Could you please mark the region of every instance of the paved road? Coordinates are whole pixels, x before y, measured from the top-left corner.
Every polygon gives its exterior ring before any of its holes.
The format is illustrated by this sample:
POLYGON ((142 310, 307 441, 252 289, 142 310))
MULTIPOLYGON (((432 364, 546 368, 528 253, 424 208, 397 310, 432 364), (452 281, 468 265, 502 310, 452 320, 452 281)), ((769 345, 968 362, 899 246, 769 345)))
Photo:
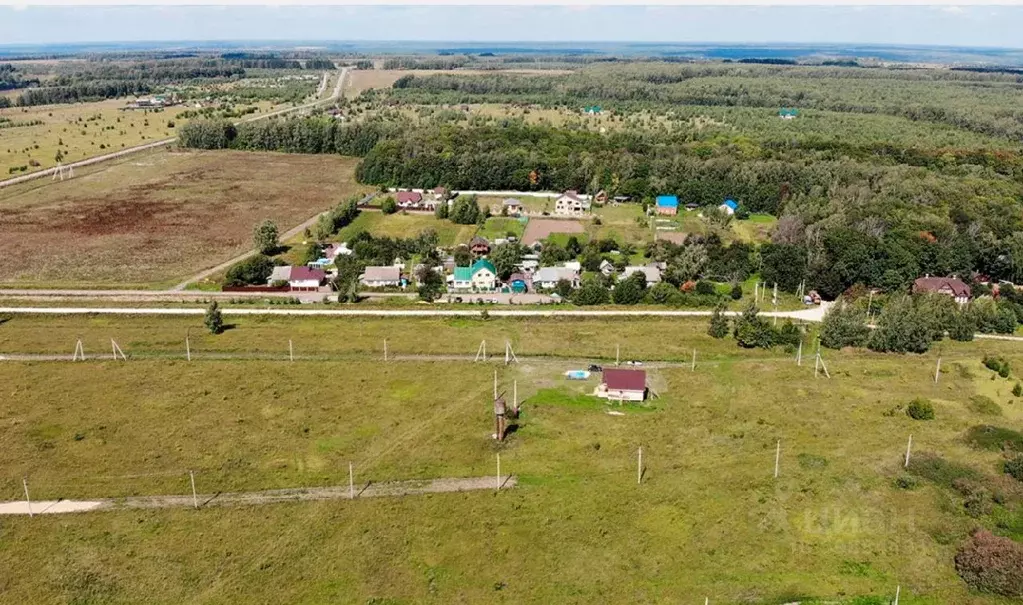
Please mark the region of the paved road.
MULTIPOLYGON (((66 168, 78 168, 107 161, 154 148, 168 145, 176 141, 176 137, 133 147, 107 154, 92 157, 65 165, 66 168)), ((295 107, 281 109, 270 113, 244 118, 237 123, 266 119, 279 115, 311 108, 336 100, 340 94, 348 72, 348 67, 342 67, 340 76, 331 97, 321 99, 295 107)), ((0 188, 52 175, 56 172, 56 167, 0 181, 0 188)))
MULTIPOLYGON (((349 308, 341 309, 269 309, 224 308, 223 315, 360 317, 479 317, 482 311, 468 310, 419 309, 415 310, 394 310, 349 308)), ((526 317, 706 317, 712 315, 712 311, 650 310, 584 310, 580 309, 522 310, 487 308, 488 316, 513 318, 526 317)), ((18 314, 85 315, 91 314, 112 315, 201 315, 205 313, 205 308, 135 308, 87 307, 0 307, 0 313, 18 314)), ((799 311, 777 312, 762 312, 759 316, 769 318, 774 317, 813 322, 821 321, 826 305, 813 308, 799 311)), ((742 313, 729 311, 725 315, 736 316, 742 313)))
POLYGON ((352 489, 348 485, 316 488, 303 488, 281 489, 245 492, 185 495, 149 496, 84 500, 69 500, 13 501, 0 503, 0 515, 53 514, 125 509, 167 508, 172 507, 182 508, 239 505, 270 504, 274 503, 315 500, 336 500, 373 497, 399 497, 424 494, 506 489, 514 487, 517 483, 517 476, 452 478, 428 480, 399 481, 361 485, 352 489))

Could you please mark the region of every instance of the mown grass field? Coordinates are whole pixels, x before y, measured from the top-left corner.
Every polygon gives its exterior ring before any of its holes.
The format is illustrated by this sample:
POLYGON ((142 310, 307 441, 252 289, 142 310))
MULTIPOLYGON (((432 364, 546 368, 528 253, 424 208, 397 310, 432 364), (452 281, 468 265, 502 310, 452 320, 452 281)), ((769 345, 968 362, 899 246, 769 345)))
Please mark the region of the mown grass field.
POLYGON ((461 243, 468 243, 477 229, 475 225, 462 225, 435 218, 432 214, 416 213, 398 213, 387 215, 380 212, 368 212, 363 212, 349 225, 340 231, 337 237, 338 241, 346 241, 357 233, 365 231, 376 237, 413 238, 424 231, 432 229, 438 234, 440 246, 451 246, 461 243))
MULTIPOLYGON (((931 451, 994 476, 1000 454, 973 450, 961 438, 976 423, 1019 426, 1023 403, 1008 394, 1014 379, 991 380, 979 362, 983 352, 1001 352, 1020 368, 1023 360, 1007 342, 946 345, 941 382, 932 383, 935 356, 888 356, 856 352, 826 352, 832 379, 814 379, 810 365, 798 367, 782 352, 751 354, 703 335, 704 322, 395 321, 391 337, 408 349, 417 341, 427 350, 455 350, 484 338, 517 337, 520 355, 549 346, 533 337, 564 341, 565 355, 599 351, 598 340, 632 336, 628 346, 655 353, 694 345, 708 352, 707 364, 647 370, 658 395, 646 409, 623 408, 624 416, 606 415, 604 405, 582 396, 595 383, 567 383, 560 374, 580 363, 557 359, 511 366, 449 362, 355 360, 287 361, 142 360, 0 364, 5 400, 0 427, 0 498, 21 498, 21 477, 27 476, 37 498, 188 492, 187 469, 196 469, 200 491, 346 483, 348 461, 355 463, 357 481, 488 474, 499 451, 503 471, 520 477, 514 490, 357 501, 311 502, 248 508, 130 511, 6 520, 0 550, 5 599, 34 602, 136 602, 141 594, 151 603, 319 602, 666 602, 781 603, 809 596, 840 600, 862 595, 892 596, 900 584, 902 604, 1001 604, 1009 601, 969 593, 956 575, 951 557, 971 527, 989 522, 967 517, 958 498, 926 482, 909 491, 893 487, 909 433, 918 452, 931 451), (516 379, 525 410, 518 429, 503 446, 493 443, 489 399, 494 368, 504 390, 516 379), (937 419, 923 423, 891 410, 918 396, 934 401, 937 419), (1000 416, 981 415, 969 401, 977 393, 993 398, 1000 416), (644 447, 644 484, 636 485, 636 450, 644 447), (782 440, 781 475, 772 479, 775 443, 782 440)), ((100 325, 16 317, 0 326, 0 350, 42 348, 78 332, 92 350, 112 334, 127 351, 183 332, 179 319, 127 318, 100 325)), ((327 347, 366 347, 381 334, 373 321, 240 322, 217 338, 193 334, 197 348, 231 349, 289 335, 327 347)))
POLYGON ((276 221, 281 233, 366 188, 354 183, 354 158, 241 152, 174 152, 160 150, 119 160, 80 173, 71 181, 55 182, 45 179, 0 190, 0 283, 7 286, 96 287, 165 287, 252 248, 252 227, 267 217, 276 221))
MULTIPOLYGON (((182 106, 170 107, 159 111, 149 110, 122 110, 129 102, 124 99, 112 99, 98 102, 9 108, 0 109, 0 118, 7 118, 14 124, 24 125, 0 129, 0 179, 54 167, 58 150, 63 154, 65 164, 176 136, 177 129, 187 121, 175 117, 188 108, 182 106), (10 173, 10 168, 27 166, 27 171, 10 173), (38 162, 38 166, 29 165, 31 161, 38 162)), ((278 107, 269 102, 259 102, 245 105, 257 107, 261 113, 278 107)))

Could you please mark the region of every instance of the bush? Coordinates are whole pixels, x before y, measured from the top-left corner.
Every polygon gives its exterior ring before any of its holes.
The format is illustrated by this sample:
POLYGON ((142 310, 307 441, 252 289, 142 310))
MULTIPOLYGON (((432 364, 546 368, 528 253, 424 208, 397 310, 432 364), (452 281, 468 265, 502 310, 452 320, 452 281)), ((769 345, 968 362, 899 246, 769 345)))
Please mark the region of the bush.
POLYGON ((217 302, 213 300, 207 309, 204 318, 204 323, 211 334, 220 334, 223 330, 223 326, 222 313, 217 302))
POLYGON ((381 203, 380 209, 383 214, 393 214, 397 212, 398 208, 396 200, 393 197, 387 196, 381 203))
POLYGON ((695 291, 697 295, 712 295, 716 294, 716 289, 713 283, 709 281, 705 280, 701 280, 696 283, 695 291))
POLYGON ((948 461, 932 453, 919 453, 912 457, 906 470, 913 475, 923 478, 943 487, 952 488, 954 483, 958 479, 970 479, 976 481, 982 480, 982 475, 974 469, 948 461))
POLYGON ((583 306, 604 304, 608 302, 610 295, 609 291, 596 280, 589 280, 578 289, 574 293, 572 301, 577 305, 583 306))
POLYGON ((912 299, 889 303, 881 313, 877 322, 877 327, 870 336, 868 343, 870 349, 881 352, 902 352, 925 353, 929 348, 930 344, 935 338, 934 323, 924 309, 916 307, 912 299))
POLYGON ((999 358, 985 356, 983 359, 984 366, 1003 377, 1008 377, 1010 370, 1010 364, 1004 357, 997 357, 999 358))
POLYGON ((820 336, 822 346, 833 349, 838 349, 849 346, 856 347, 863 346, 867 341, 870 331, 866 324, 866 314, 850 305, 839 302, 832 306, 822 320, 820 336))
POLYGON ((265 285, 270 276, 275 265, 274 261, 270 258, 261 254, 257 254, 232 266, 226 273, 225 285, 230 286, 259 285, 265 285))
POLYGON ((1010 597, 1023 597, 1023 546, 1008 538, 996 536, 986 530, 977 530, 971 537, 970 541, 961 548, 955 557, 956 569, 962 579, 974 590, 1010 597))
POLYGON ((970 410, 978 414, 993 416, 1001 415, 1002 411, 1000 406, 990 398, 982 395, 972 396, 968 406, 970 410))
POLYGON ((1012 390, 1013 396, 1018 397, 1023 396, 1023 384, 1017 382, 1012 390))
POLYGON ((732 286, 730 293, 730 297, 734 300, 739 300, 743 297, 743 292, 742 288, 740 284, 737 283, 732 286))
POLYGON ((973 427, 966 432, 965 439, 968 444, 976 449, 991 451, 1010 451, 1023 452, 1023 433, 1010 429, 988 425, 980 425, 973 427))
POLYGON ((935 416, 933 406, 930 401, 923 399, 914 399, 907 407, 907 415, 916 420, 933 420, 935 416))
POLYGON ((917 478, 908 474, 901 474, 895 479, 894 483, 897 488, 905 490, 914 490, 919 484, 917 478))
POLYGON ((729 331, 729 323, 724 314, 725 307, 724 303, 720 303, 715 308, 711 318, 707 334, 714 338, 720 339, 726 337, 729 331))
POLYGON ((770 324, 758 316, 759 309, 752 303, 735 322, 734 335, 739 345, 745 348, 771 348, 775 343, 776 332, 770 324))
POLYGON ((1023 482, 1023 455, 1018 455, 1012 459, 1005 462, 1003 468, 1004 473, 1009 475, 1018 481, 1023 482))

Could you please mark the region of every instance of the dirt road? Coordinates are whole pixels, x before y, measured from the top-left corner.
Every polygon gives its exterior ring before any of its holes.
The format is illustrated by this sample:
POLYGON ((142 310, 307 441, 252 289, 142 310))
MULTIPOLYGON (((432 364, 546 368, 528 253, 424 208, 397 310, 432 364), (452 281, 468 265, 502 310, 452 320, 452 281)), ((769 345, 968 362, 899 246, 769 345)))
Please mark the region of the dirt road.
POLYGON ((299 488, 230 493, 156 496, 84 500, 65 500, 17 501, 0 503, 0 515, 54 514, 111 510, 187 507, 202 508, 214 506, 230 506, 257 505, 296 501, 357 499, 375 497, 399 497, 423 494, 505 489, 513 488, 518 483, 515 476, 493 477, 450 478, 374 483, 357 486, 337 486, 317 488, 299 488))
MULTIPOLYGON (((254 315, 353 317, 479 317, 482 311, 466 310, 419 309, 415 310, 354 309, 260 309, 226 308, 221 311, 225 315, 254 315)), ((519 310, 486 308, 489 317, 706 317, 711 316, 713 311, 644 310, 519 310)), ((0 307, 0 313, 8 314, 99 315, 203 315, 206 308, 123 308, 101 307, 0 307)), ((817 322, 822 320, 827 304, 799 311, 773 312, 763 312, 758 315, 767 318, 777 317, 804 321, 817 322)), ((724 315, 737 316, 742 312, 730 311, 724 315)))

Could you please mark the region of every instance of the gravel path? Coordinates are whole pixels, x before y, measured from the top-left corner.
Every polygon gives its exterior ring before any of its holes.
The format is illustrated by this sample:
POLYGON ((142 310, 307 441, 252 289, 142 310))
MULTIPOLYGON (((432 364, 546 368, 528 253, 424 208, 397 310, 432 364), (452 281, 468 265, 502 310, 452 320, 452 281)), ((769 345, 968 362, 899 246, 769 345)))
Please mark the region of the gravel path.
POLYGON ((336 486, 317 488, 298 488, 226 493, 187 495, 178 495, 82 500, 67 500, 17 501, 0 503, 0 515, 54 514, 111 510, 187 507, 235 506, 318 500, 335 500, 376 497, 400 497, 425 494, 504 489, 513 488, 517 483, 517 478, 513 476, 500 477, 487 477, 449 478, 371 483, 356 487, 351 492, 349 486, 336 486))
MULTIPOLYGON (((482 312, 471 310, 446 310, 432 309, 402 310, 368 309, 292 309, 288 308, 268 309, 224 308, 223 315, 285 316, 370 317, 479 317, 482 312)), ((707 317, 713 315, 712 311, 650 310, 535 310, 487 309, 488 316, 493 317, 663 317, 707 317)), ((138 308, 88 307, 0 307, 0 313, 11 314, 38 314, 71 315, 91 314, 104 315, 203 315, 206 308, 138 308)), ((760 317, 771 318, 775 317, 814 322, 821 321, 826 311, 827 303, 812 308, 796 311, 772 312, 760 312, 760 317)), ((742 312, 730 311, 724 315, 737 316, 742 312)))

